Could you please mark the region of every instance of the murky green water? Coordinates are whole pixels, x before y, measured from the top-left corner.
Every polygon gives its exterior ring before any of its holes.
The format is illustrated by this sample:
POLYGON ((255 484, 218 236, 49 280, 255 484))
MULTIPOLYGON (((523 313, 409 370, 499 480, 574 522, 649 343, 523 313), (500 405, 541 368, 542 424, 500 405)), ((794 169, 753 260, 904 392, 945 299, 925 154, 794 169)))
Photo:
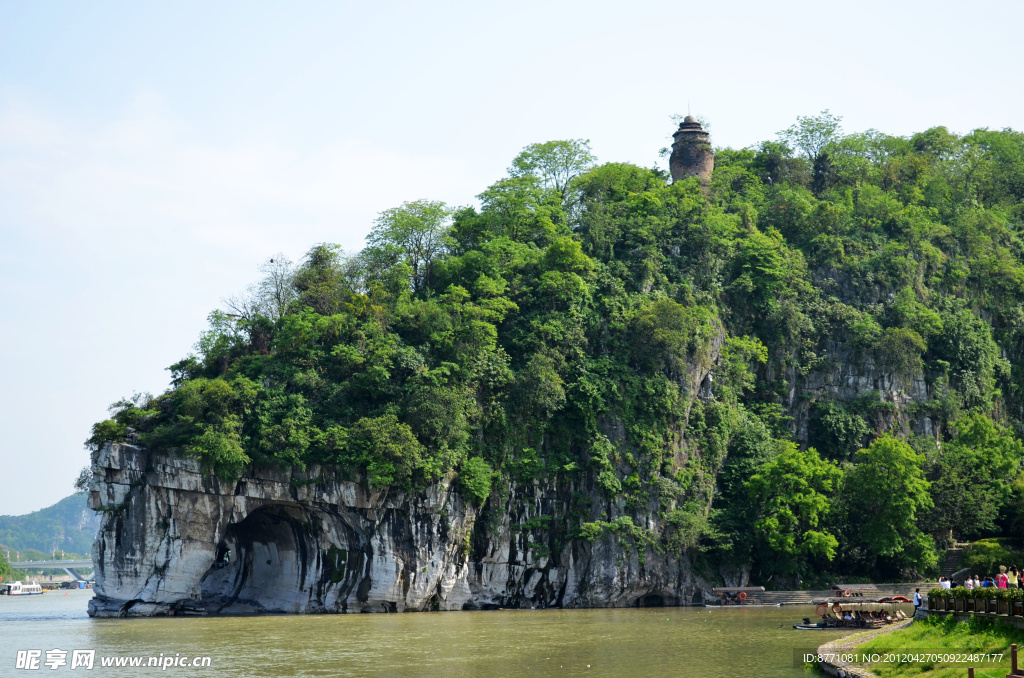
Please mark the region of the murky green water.
POLYGON ((215 675, 220 676, 476 676, 505 675, 572 676, 667 676, 734 677, 754 670, 760 677, 808 675, 793 665, 793 649, 809 649, 841 634, 793 630, 791 624, 814 612, 808 607, 728 609, 682 608, 468 612, 439 613, 91 620, 84 613, 92 591, 71 591, 19 598, 0 597, 0 676, 72 674, 91 676, 215 675), (47 650, 96 649, 95 669, 87 672, 67 666, 29 671, 15 669, 17 650, 47 650), (210 656, 210 668, 105 668, 100 665, 102 657, 161 656, 210 656))

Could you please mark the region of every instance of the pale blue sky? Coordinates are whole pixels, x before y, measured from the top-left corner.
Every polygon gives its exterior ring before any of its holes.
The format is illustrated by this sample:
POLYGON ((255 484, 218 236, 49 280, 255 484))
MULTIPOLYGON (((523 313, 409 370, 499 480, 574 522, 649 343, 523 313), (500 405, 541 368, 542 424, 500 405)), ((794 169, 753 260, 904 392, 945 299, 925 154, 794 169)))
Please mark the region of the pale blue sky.
POLYGON ((873 127, 900 136, 941 124, 961 133, 977 127, 1024 129, 1022 2, 572 2, 165 2, 1 2, 0 7, 0 316, 0 514, 20 514, 51 504, 70 493, 72 481, 88 458, 81 444, 110 402, 136 391, 161 392, 167 385, 166 367, 189 352, 211 309, 255 279, 259 262, 280 251, 297 261, 311 244, 326 240, 357 250, 376 213, 407 200, 430 198, 464 205, 500 175, 523 145, 553 138, 589 138, 599 159, 653 165, 673 128, 669 116, 688 107, 709 120, 716 145, 748 146, 825 107, 843 117, 848 132, 873 127))

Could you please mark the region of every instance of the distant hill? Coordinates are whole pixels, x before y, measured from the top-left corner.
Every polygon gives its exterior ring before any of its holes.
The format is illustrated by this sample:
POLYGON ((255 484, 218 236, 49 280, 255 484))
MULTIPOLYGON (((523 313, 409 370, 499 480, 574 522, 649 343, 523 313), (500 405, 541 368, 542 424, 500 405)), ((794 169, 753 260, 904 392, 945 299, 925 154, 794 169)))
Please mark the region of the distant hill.
POLYGON ((86 508, 86 494, 74 494, 51 506, 25 515, 15 516, 0 516, 0 543, 13 550, 34 549, 49 555, 56 549, 71 553, 89 554, 100 522, 99 515, 86 508))

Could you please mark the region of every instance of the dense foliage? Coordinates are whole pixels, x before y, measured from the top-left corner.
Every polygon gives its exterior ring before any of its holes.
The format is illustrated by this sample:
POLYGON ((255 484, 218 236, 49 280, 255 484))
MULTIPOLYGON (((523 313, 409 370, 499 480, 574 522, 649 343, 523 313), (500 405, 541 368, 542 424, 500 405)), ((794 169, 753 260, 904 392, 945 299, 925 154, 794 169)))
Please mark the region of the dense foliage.
POLYGON ((1024 317, 1024 134, 980 129, 961 137, 940 126, 905 139, 876 132, 843 135, 837 118, 824 112, 751 149, 719 149, 709 187, 693 179, 671 182, 662 171, 617 162, 595 166, 587 144, 579 140, 533 145, 513 161, 508 175, 479 194, 479 209, 419 200, 381 213, 362 252, 346 257, 334 245, 316 245, 296 268, 279 256, 265 264, 263 281, 213 315, 195 353, 171 367, 174 387, 164 395, 121 401, 95 429, 88 445, 127 439, 196 456, 227 480, 251 464, 324 465, 377 487, 413 488, 454 475, 467 498, 500 511, 508 486, 540 480, 558 487, 592 486, 607 504, 603 520, 585 523, 587 496, 572 493, 569 510, 541 528, 557 538, 595 539, 606 533, 714 563, 750 568, 756 581, 837 574, 891 577, 936 566, 936 547, 954 537, 976 538, 1015 528, 1022 503, 1020 482, 1024 317), (829 381, 853 370, 876 375, 853 388, 829 381), (653 510, 662 518, 660 534, 641 527, 653 510))
POLYGON ((972 542, 964 551, 962 563, 964 568, 969 568, 971 574, 977 574, 983 579, 987 574, 998 572, 999 566, 1009 563, 1015 565, 1024 562, 1024 551, 1021 550, 1019 542, 1014 544, 1015 540, 1004 538, 987 538, 972 542))

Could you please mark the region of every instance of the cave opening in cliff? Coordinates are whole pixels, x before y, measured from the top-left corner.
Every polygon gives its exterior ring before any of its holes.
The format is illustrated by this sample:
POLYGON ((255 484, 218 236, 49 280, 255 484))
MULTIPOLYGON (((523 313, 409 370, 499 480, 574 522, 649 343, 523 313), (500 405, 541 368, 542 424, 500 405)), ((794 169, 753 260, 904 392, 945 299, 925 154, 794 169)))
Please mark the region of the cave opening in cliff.
POLYGON ((636 602, 637 607, 665 607, 666 605, 665 599, 660 595, 651 594, 639 599, 636 602))
POLYGON ((311 602, 316 607, 317 587, 321 570, 319 520, 301 507, 285 504, 272 504, 258 509, 241 521, 230 526, 217 547, 214 562, 200 584, 203 607, 212 612, 228 613, 281 612, 309 611, 311 602))

